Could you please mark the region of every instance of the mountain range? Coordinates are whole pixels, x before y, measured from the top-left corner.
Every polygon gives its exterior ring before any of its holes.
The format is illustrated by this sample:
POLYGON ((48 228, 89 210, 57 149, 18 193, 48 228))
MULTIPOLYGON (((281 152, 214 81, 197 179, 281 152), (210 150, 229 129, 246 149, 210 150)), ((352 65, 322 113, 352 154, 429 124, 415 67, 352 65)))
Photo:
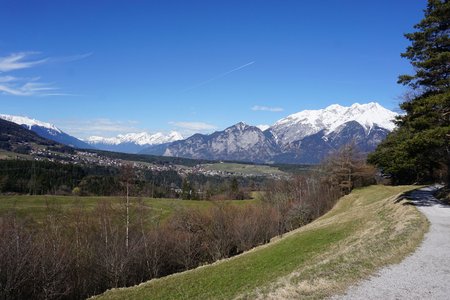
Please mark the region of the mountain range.
MULTIPOLYGON (((168 144, 162 155, 200 159, 237 160, 262 163, 295 163, 314 164, 319 162, 326 156, 340 147, 353 141, 360 151, 367 153, 374 150, 377 145, 395 128, 393 121, 397 114, 383 107, 377 103, 360 104, 356 103, 347 108, 336 104, 320 110, 307 110, 287 116, 265 130, 241 122, 222 131, 215 132, 209 135, 197 134, 185 139, 168 144)), ((143 150, 142 153, 153 154, 161 154, 161 148, 158 153, 154 152, 154 148, 143 150)))
POLYGON ((29 117, 0 114, 0 119, 2 119, 14 123, 34 132, 39 136, 62 144, 81 149, 94 149, 130 153, 137 153, 146 148, 153 146, 157 146, 178 140, 183 139, 180 133, 173 131, 166 135, 162 133, 149 134, 145 132, 139 133, 132 133, 110 138, 96 136, 92 136, 84 141, 68 134, 64 132, 51 123, 43 122, 29 117))
POLYGON ((370 152, 396 127, 392 121, 398 115, 376 103, 372 102, 367 104, 360 104, 356 103, 348 107, 335 104, 319 110, 305 110, 285 117, 266 129, 260 126, 253 126, 240 122, 221 131, 217 131, 211 134, 195 134, 185 139, 180 133, 173 131, 168 134, 160 133, 150 134, 145 132, 137 133, 131 133, 110 138, 95 136, 90 137, 84 141, 67 134, 51 124, 24 117, 5 115, 0 115, 0 119, 13 122, 33 131, 42 137, 77 148, 96 149, 120 152, 160 155, 189 158, 215 160, 230 160, 263 163, 299 163, 312 164, 320 162, 325 156, 346 144, 353 141, 362 152, 370 152))
POLYGON ((183 139, 183 136, 179 133, 175 131, 171 131, 170 133, 166 134, 159 132, 154 134, 150 134, 146 132, 136 133, 131 133, 123 135, 119 135, 115 137, 108 138, 97 136, 92 136, 86 139, 86 142, 90 145, 94 147, 102 150, 115 151, 129 153, 137 153, 147 148, 161 145, 162 144, 168 144, 168 143, 183 139))

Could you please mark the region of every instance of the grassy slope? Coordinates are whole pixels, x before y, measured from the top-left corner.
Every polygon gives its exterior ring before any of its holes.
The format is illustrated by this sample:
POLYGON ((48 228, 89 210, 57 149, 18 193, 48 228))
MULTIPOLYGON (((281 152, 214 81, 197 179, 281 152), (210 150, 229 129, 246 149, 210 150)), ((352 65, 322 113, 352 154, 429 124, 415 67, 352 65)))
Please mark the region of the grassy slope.
POLYGON ((150 281, 135 287, 111 290, 99 296, 98 299, 222 299, 239 298, 247 299, 262 298, 322 298, 344 290, 347 286, 364 277, 383 265, 400 261, 404 256, 413 251, 420 242, 428 227, 426 219, 414 207, 400 203, 394 204, 395 196, 414 187, 409 186, 397 187, 373 186, 368 188, 356 190, 340 200, 333 210, 314 222, 270 243, 238 256, 193 270, 150 281))
MULTIPOLYGON (((13 210, 18 215, 23 217, 27 216, 31 216, 37 220, 44 218, 48 213, 49 209, 56 209, 66 211, 73 209, 78 203, 88 210, 93 210, 100 201, 109 201, 118 206, 124 203, 124 197, 87 197, 65 196, 39 196, 18 195, 14 196, 0 196, 0 216, 13 210)), ((212 201, 181 200, 175 199, 147 198, 142 198, 145 204, 161 219, 165 219, 178 208, 196 208, 201 209, 210 207, 216 204, 212 201)), ((235 205, 245 205, 250 203, 254 203, 259 200, 226 200, 225 202, 235 205)), ((137 198, 131 198, 132 205, 135 205, 137 198)))

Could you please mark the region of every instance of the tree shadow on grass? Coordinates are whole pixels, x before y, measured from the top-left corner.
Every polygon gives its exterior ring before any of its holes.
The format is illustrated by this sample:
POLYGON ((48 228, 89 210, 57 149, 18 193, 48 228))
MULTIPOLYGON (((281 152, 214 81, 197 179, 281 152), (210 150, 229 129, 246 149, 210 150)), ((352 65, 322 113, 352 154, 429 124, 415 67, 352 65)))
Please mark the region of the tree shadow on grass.
POLYGON ((395 203, 399 203, 403 200, 407 200, 407 202, 404 202, 403 205, 410 205, 424 207, 429 207, 433 206, 438 205, 444 208, 450 208, 450 206, 443 203, 433 195, 443 186, 435 184, 437 185, 433 185, 413 190, 414 191, 407 192, 403 194, 395 200, 395 203))

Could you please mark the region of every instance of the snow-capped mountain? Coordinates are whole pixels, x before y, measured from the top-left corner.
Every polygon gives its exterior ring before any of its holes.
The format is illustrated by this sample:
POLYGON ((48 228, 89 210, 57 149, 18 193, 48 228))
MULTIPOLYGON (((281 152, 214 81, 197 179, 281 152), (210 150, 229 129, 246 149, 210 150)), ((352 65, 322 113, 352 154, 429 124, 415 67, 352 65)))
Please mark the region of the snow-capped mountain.
POLYGON ((95 147, 103 150, 124 152, 131 153, 137 153, 148 147, 158 145, 164 144, 176 141, 183 139, 183 137, 179 132, 173 131, 167 134, 159 132, 154 134, 150 134, 146 132, 137 133, 121 134, 115 137, 108 138, 96 136, 92 136, 87 139, 86 138, 86 142, 95 147))
POLYGON ((32 131, 44 138, 52 140, 62 144, 77 148, 90 149, 94 148, 92 146, 74 137, 67 134, 52 124, 23 116, 16 116, 12 115, 0 114, 0 119, 2 119, 22 126, 27 129, 32 131))
POLYGON ((300 140, 295 141, 281 147, 282 154, 276 158, 276 162, 289 163, 295 162, 298 163, 311 164, 320 163, 325 157, 348 143, 353 142, 360 151, 364 153, 372 152, 381 141, 386 138, 390 130, 375 125, 368 131, 359 123, 355 121, 350 121, 340 126, 332 132, 327 132, 326 130, 322 130, 314 134, 307 136, 300 140))
POLYGON ((360 104, 356 103, 349 107, 340 106, 336 104, 320 110, 307 110, 296 113, 278 121, 274 125, 263 131, 257 127, 247 125, 241 122, 224 130, 208 135, 197 134, 187 139, 164 145, 165 151, 158 149, 159 153, 153 152, 150 148, 146 153, 202 159, 231 160, 238 160, 258 162, 307 163, 317 163, 330 153, 353 141, 362 152, 371 152, 378 145, 395 126, 392 122, 397 114, 383 107, 377 103, 360 104))
POLYGON ((52 124, 44 122, 34 119, 23 116, 16 116, 12 115, 0 114, 0 118, 17 124, 21 125, 30 130, 35 126, 41 127, 45 128, 49 130, 49 134, 55 135, 62 132, 62 131, 52 124))
POLYGON ((66 134, 52 124, 47 123, 25 117, 0 115, 1 119, 11 121, 35 132, 42 137, 79 148, 94 148, 111 151, 171 156, 213 160, 236 160, 268 163, 272 162, 289 163, 317 163, 332 152, 353 141, 362 152, 371 152, 395 127, 393 121, 397 114, 383 107, 377 103, 372 102, 367 104, 356 103, 348 107, 335 104, 319 110, 306 110, 287 116, 269 127, 265 125, 251 126, 241 122, 225 129, 208 135, 202 134, 196 134, 184 140, 180 133, 173 131, 167 134, 161 133, 150 134, 145 132, 124 134, 109 138, 92 136, 85 141, 79 140, 66 134))
POLYGON ((279 146, 285 146, 292 142, 300 140, 307 136, 318 133, 323 130, 325 134, 333 132, 344 124, 351 121, 355 121, 361 125, 367 133, 376 126, 383 128, 389 131, 393 130, 395 126, 392 121, 398 115, 376 103, 372 102, 367 104, 363 104, 355 103, 349 107, 345 107, 337 104, 331 105, 324 109, 316 110, 305 110, 291 115, 278 121, 269 129, 276 139, 279 146))
POLYGON ((259 128, 241 122, 227 128, 223 131, 219 131, 208 135, 196 134, 185 140, 179 141, 169 144, 164 153, 165 156, 175 156, 204 159, 229 160, 235 160, 259 162, 266 162, 271 160, 278 152, 278 148, 273 139, 262 132, 259 128))
POLYGON ((87 142, 91 144, 96 144, 100 143, 113 145, 117 145, 123 143, 134 143, 138 145, 149 145, 160 144, 174 141, 183 139, 183 136, 177 132, 173 131, 166 135, 160 132, 154 134, 150 134, 146 132, 137 133, 121 134, 115 137, 109 137, 111 138, 96 136, 92 136, 86 139, 87 142))
POLYGON ((34 132, 23 126, 10 121, 5 120, 0 117, 0 150, 22 154, 29 154, 33 150, 43 149, 51 147, 52 151, 57 152, 66 152, 69 147, 48 139, 41 137, 34 132))

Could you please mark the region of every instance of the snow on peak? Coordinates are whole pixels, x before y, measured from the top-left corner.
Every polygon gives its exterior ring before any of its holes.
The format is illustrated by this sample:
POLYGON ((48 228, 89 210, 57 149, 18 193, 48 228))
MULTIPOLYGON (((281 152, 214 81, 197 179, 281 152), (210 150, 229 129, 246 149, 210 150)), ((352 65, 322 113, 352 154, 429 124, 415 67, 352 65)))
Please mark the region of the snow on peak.
POLYGON ((270 125, 262 124, 258 125, 255 126, 260 129, 262 131, 264 131, 270 128, 270 125))
POLYGON ((383 107, 379 104, 375 102, 371 102, 366 104, 355 103, 349 107, 345 107, 337 104, 330 105, 324 109, 316 110, 305 110, 291 115, 276 122, 271 129, 278 141, 282 143, 287 143, 324 130, 328 133, 335 131, 340 126, 351 121, 356 121, 368 131, 376 125, 391 131, 395 128, 393 121, 398 114, 383 107))
POLYGON ((92 136, 86 139, 87 142, 91 144, 102 144, 117 145, 123 143, 133 143, 139 145, 154 145, 166 143, 175 141, 183 139, 183 136, 179 133, 175 131, 171 131, 170 133, 166 134, 159 132, 152 134, 145 132, 136 133, 120 134, 115 137, 109 137, 92 136))
POLYGON ((185 137, 180 133, 176 131, 170 131, 169 135, 168 136, 170 140, 171 141, 175 141, 185 139, 185 137))
POLYGON ((19 125, 26 126, 30 131, 33 126, 37 126, 46 128, 57 132, 58 133, 62 133, 62 131, 52 124, 44 122, 24 116, 16 116, 12 115, 0 114, 0 118, 17 124, 19 125))

